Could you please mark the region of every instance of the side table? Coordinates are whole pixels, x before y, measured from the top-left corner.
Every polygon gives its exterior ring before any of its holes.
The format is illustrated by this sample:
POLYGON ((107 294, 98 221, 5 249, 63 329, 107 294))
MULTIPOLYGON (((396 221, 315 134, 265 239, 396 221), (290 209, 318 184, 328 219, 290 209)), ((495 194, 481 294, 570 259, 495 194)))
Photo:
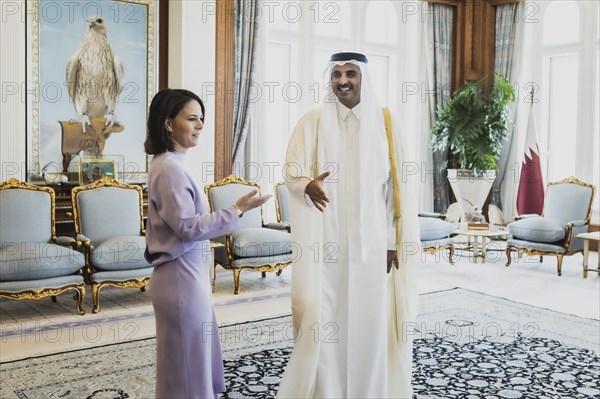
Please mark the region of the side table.
POLYGON ((581 233, 576 235, 577 238, 582 238, 584 243, 583 262, 583 277, 587 279, 588 270, 596 272, 600 274, 600 253, 598 259, 598 265, 596 269, 588 269, 589 251, 589 241, 592 240, 596 241, 600 241, 600 230, 599 232, 595 232, 581 233))
POLYGON ((471 245, 471 240, 473 237, 473 262, 476 263, 478 258, 482 258, 482 263, 485 263, 486 259, 486 249, 490 239, 493 237, 500 237, 510 235, 507 229, 500 229, 484 230, 477 230, 459 229, 454 231, 454 235, 463 235, 468 237, 468 245, 471 245))

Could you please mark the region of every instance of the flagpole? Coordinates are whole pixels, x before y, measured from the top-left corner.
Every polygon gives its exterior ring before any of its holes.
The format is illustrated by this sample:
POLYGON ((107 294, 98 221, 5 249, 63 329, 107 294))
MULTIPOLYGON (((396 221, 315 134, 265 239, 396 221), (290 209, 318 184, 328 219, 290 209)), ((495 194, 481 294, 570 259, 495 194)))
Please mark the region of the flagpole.
POLYGON ((530 96, 530 107, 533 108, 534 100, 534 95, 535 93, 534 86, 532 83, 531 87, 530 96))

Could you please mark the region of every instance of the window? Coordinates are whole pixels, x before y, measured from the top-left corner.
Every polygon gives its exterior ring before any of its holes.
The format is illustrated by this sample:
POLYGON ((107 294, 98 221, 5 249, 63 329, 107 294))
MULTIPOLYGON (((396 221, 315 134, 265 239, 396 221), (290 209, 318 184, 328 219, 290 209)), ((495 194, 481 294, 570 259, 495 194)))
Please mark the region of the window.
POLYGON ((389 104, 388 85, 390 79, 389 72, 390 56, 384 55, 366 54, 369 61, 368 66, 370 73, 373 78, 373 83, 379 100, 381 104, 389 104))
MULTIPOLYGON (((314 88, 312 91, 316 93, 318 87, 322 88, 328 82, 328 77, 324 76, 325 68, 332 53, 335 53, 337 50, 331 47, 317 47, 314 51, 315 56, 313 65, 312 84, 314 88)), ((316 97, 315 100, 319 100, 316 97)))
POLYGON ((261 10, 260 14, 261 22, 269 25, 273 30, 297 32, 299 28, 297 21, 302 17, 302 10, 298 2, 283 2, 285 3, 278 2, 266 1, 261 4, 259 9, 261 10))
POLYGON ((315 35, 333 37, 349 37, 351 34, 351 19, 352 15, 348 1, 324 1, 320 0, 308 5, 308 10, 313 19, 315 35))
MULTIPOLYGON (((396 61, 405 50, 399 44, 401 27, 397 26, 399 7, 388 1, 375 2, 351 1, 285 1, 281 2, 263 1, 260 5, 263 15, 263 36, 259 51, 263 58, 260 64, 264 68, 256 74, 263 77, 258 82, 262 92, 262 98, 254 104, 252 118, 252 129, 249 136, 251 162, 260 165, 276 165, 257 179, 266 193, 272 190, 273 182, 283 180, 283 165, 287 143, 298 120, 305 112, 320 105, 328 79, 323 77, 324 69, 331 54, 340 51, 358 51, 366 54, 369 59, 369 65, 380 103, 388 106, 397 114, 395 107, 400 103, 400 91, 398 73, 391 73, 400 67, 396 61), (274 94, 274 100, 266 99, 270 89, 274 94)), ((272 200, 264 206, 265 220, 275 220, 272 200)))
MULTIPOLYGON (((263 103, 268 104, 269 113, 278 117, 269 119, 269 129, 275 132, 282 132, 282 134, 273 134, 272 139, 261 143, 261 150, 268 154, 284 154, 287 143, 287 135, 283 133, 289 131, 291 124, 289 102, 296 97, 296 94, 290 92, 295 89, 288 83, 293 81, 290 76, 291 72, 292 48, 291 44, 271 43, 267 49, 267 58, 273 60, 278 60, 278 62, 272 62, 268 63, 266 69, 269 82, 265 82, 263 93, 263 103), (282 86, 281 82, 285 82, 282 86)), ((278 162, 283 162, 283 159, 277 159, 278 162)))
POLYGON ((575 164, 576 142, 575 138, 577 130, 578 93, 577 86, 579 72, 577 55, 547 56, 544 61, 544 82, 543 86, 548 88, 542 111, 543 131, 547 132, 544 138, 548 141, 541 147, 546 149, 546 156, 541 159, 546 159, 547 181, 556 181, 572 175, 576 175, 575 164))
MULTIPOLYGON (((596 52, 595 61, 595 67, 596 77, 595 84, 596 96, 595 94, 594 112, 595 116, 594 121, 594 140, 593 149, 594 153, 593 158, 593 181, 597 188, 594 209, 596 213, 596 221, 599 219, 598 214, 600 211, 600 23, 597 23, 596 28, 596 35, 595 46, 596 52)), ((597 10, 596 15, 596 22, 600 21, 600 6, 596 5, 597 10)))
MULTIPOLYGON (((540 116, 540 142, 543 173, 546 181, 555 181, 573 175, 582 180, 598 186, 600 178, 598 161, 600 154, 598 111, 600 107, 598 88, 600 83, 598 71, 600 67, 599 13, 598 2, 582 1, 553 1, 543 2, 539 47, 541 51, 539 69, 541 76, 541 95, 538 112, 540 116)), ((600 208, 600 202, 597 197, 594 204, 593 223, 598 223, 598 212, 600 208)))
POLYGON ((568 43, 574 43, 579 41, 579 9, 577 3, 572 1, 558 1, 554 0, 549 3, 544 15, 543 42, 544 46, 568 43))
POLYGON ((373 2, 370 2, 367 8, 365 36, 366 41, 374 43, 386 43, 393 44, 397 43, 397 35, 396 31, 397 23, 397 18, 396 13, 392 4, 390 1, 377 1, 373 2))

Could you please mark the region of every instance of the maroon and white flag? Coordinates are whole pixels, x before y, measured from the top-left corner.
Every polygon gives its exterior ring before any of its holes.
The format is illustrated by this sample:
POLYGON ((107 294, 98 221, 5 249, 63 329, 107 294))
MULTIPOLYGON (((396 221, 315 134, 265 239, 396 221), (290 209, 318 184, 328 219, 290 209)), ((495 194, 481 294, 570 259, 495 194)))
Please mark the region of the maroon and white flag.
POLYGON ((541 215, 543 211, 544 197, 544 187, 542 177, 539 147, 538 146, 537 127, 533 110, 531 106, 529 116, 524 155, 521 171, 516 204, 518 215, 529 214, 536 214, 541 215))

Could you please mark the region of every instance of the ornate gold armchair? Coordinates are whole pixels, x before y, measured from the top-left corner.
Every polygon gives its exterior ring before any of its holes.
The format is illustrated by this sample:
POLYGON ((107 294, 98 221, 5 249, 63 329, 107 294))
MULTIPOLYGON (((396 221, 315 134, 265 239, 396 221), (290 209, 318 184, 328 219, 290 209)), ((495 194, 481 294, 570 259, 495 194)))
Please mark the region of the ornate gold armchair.
MULTIPOLYGON (((291 264, 292 256, 291 236, 282 223, 264 223, 261 206, 245 213, 240 221, 241 229, 214 240, 225 244, 224 248, 215 248, 215 264, 219 264, 233 273, 235 289, 234 293, 239 294, 240 272, 246 269, 261 272, 263 277, 266 277, 266 272, 276 272, 279 276, 283 268, 291 264)), ((222 180, 205 186, 205 192, 208 197, 211 211, 214 211, 232 206, 238 198, 255 189, 260 193, 260 186, 255 183, 249 182, 233 175, 222 180)))
POLYGON ((145 244, 145 231, 143 221, 143 196, 141 187, 127 184, 105 177, 90 185, 76 187, 72 191, 73 213, 78 245, 84 249, 87 277, 92 287, 92 296, 94 304, 93 313, 99 312, 99 294, 101 287, 109 285, 119 287, 137 287, 143 291, 150 280, 153 268, 144 258, 145 244))
POLYGON ((434 253, 448 249, 448 261, 452 266, 454 263, 454 256, 455 250, 454 241, 451 237, 455 229, 453 224, 446 221, 444 215, 438 213, 428 212, 420 212, 418 216, 419 222, 421 245, 423 252, 428 253, 434 253))
POLYGON ((75 239, 68 237, 57 237, 55 227, 55 191, 48 187, 40 187, 13 179, 0 183, 0 297, 15 299, 40 299, 47 296, 52 296, 52 300, 56 303, 56 295, 71 290, 76 291, 76 307, 78 314, 83 315, 82 303, 86 290, 81 271, 84 265, 84 256, 73 249, 75 239))
POLYGON ((583 251, 583 240, 574 236, 588 231, 591 217, 593 199, 595 194, 595 186, 581 181, 574 177, 570 177, 561 181, 548 183, 546 193, 543 215, 522 215, 508 225, 508 229, 512 236, 507 242, 506 254, 507 258, 507 268, 511 263, 511 251, 533 255, 539 255, 542 262, 544 255, 557 256, 557 275, 561 275, 562 262, 565 255, 571 255, 583 251))

